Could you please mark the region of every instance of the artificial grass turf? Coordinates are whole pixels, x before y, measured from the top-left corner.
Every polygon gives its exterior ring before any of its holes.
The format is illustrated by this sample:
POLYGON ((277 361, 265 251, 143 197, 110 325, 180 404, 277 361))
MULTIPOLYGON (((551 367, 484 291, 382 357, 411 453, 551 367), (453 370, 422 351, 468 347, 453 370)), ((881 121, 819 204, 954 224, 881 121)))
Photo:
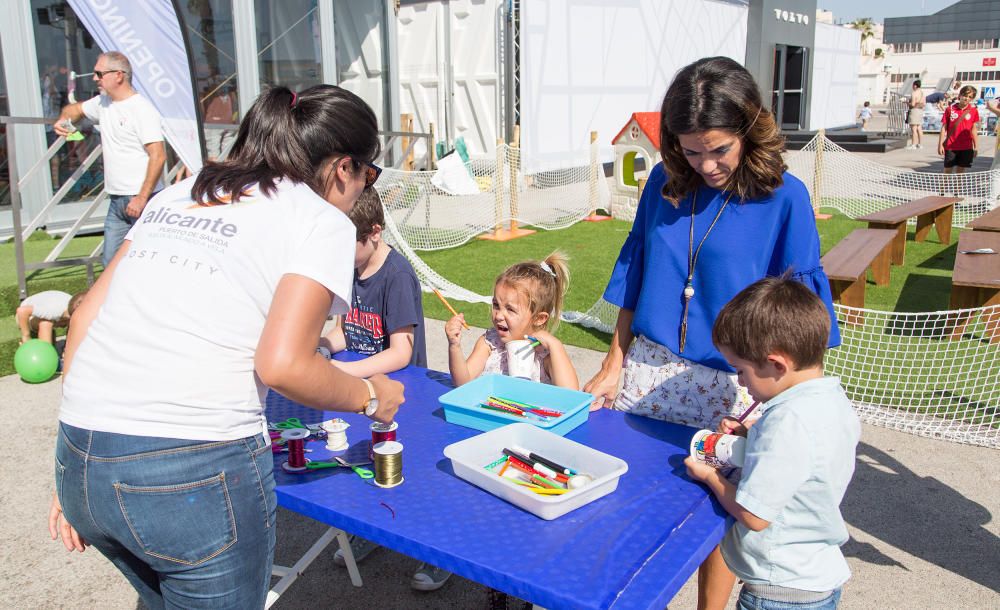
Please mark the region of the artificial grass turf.
MULTIPOLYGON (((603 293, 619 251, 629 232, 632 223, 615 220, 598 222, 580 222, 567 229, 552 231, 539 230, 534 234, 506 242, 476 240, 454 249, 418 253, 422 260, 448 280, 478 294, 491 297, 495 278, 511 264, 526 260, 541 260, 557 248, 569 257, 571 279, 563 310, 587 311, 603 293)), ((610 336, 599 331, 564 322, 560 324, 555 334, 563 343, 596 350, 607 350, 610 336)), ((470 325, 486 328, 492 326, 490 304, 452 301, 452 305, 463 314, 470 325)), ((425 316, 446 321, 452 316, 434 295, 424 293, 423 303, 425 316)))
MULTIPOLYGON (((581 222, 567 229, 555 231, 539 231, 532 235, 507 242, 475 240, 456 249, 417 253, 430 267, 454 283, 482 295, 491 295, 495 277, 510 264, 527 259, 541 259, 556 248, 570 255, 571 280, 565 310, 587 311, 603 293, 618 253, 632 225, 628 222, 613 220, 596 223, 581 222)), ((948 309, 951 276, 957 244, 957 231, 953 229, 952 244, 941 244, 934 230, 923 243, 913 242, 914 232, 909 231, 904 265, 892 267, 890 284, 881 288, 869 279, 866 290, 866 308, 890 311, 935 311, 948 309)), ((821 253, 825 253, 854 229, 867 227, 866 223, 853 220, 834 210, 822 210, 835 215, 830 220, 816 221, 821 241, 821 253)), ((563 323, 556 334, 565 343, 606 351, 610 337, 606 334, 563 323)), ((469 324, 488 328, 491 323, 488 305, 457 302, 451 304, 464 313, 469 324)), ((425 316, 445 320, 451 315, 432 294, 424 297, 425 316)))
MULTIPOLYGON (((42 231, 36 231, 25 243, 25 261, 35 262, 43 260, 56 245, 58 241, 42 231)), ((16 285, 17 279, 15 253, 13 240, 0 244, 0 286, 16 285)), ((86 269, 81 266, 41 269, 29 272, 29 282, 49 279, 86 278, 86 269)), ((60 259, 89 256, 102 240, 102 236, 83 236, 74 238, 61 254, 60 259)))
MULTIPOLYGON (((924 242, 914 242, 915 228, 911 226, 908 231, 903 265, 891 267, 889 285, 881 287, 875 285, 870 275, 866 287, 865 308, 882 311, 912 312, 943 311, 949 308, 952 271, 956 254, 959 229, 952 228, 951 244, 942 244, 935 229, 924 242)), ((834 210, 825 208, 821 211, 835 215, 831 219, 816 221, 821 241, 821 253, 825 254, 829 250, 854 229, 867 227, 867 223, 851 219, 834 210)))
MULTIPOLYGON (((423 261, 447 279, 478 294, 490 296, 496 276, 511 263, 531 259, 540 260, 558 248, 570 257, 571 280, 564 310, 587 311, 603 292, 620 249, 632 223, 615 220, 599 222, 580 222, 566 229, 551 231, 540 230, 535 234, 507 242, 474 240, 462 246, 446 250, 418 252, 423 261)), ((934 311, 947 309, 957 238, 953 230, 952 245, 941 245, 934 231, 926 242, 915 243, 911 232, 908 239, 904 266, 891 268, 891 285, 879 288, 869 281, 866 292, 866 308, 892 311, 934 311)), ((7 294, 0 319, 0 375, 12 373, 12 355, 17 346, 18 332, 12 315, 16 304, 16 275, 13 243, 0 244, 0 293, 7 294)), ((35 271, 29 277, 29 292, 51 289, 61 289, 72 293, 82 288, 87 282, 84 267, 71 267, 35 271)), ((603 351, 608 348, 610 336, 600 331, 562 322, 555 334, 566 344, 603 351)), ((834 214, 834 218, 817 223, 824 253, 852 230, 866 225, 831 210, 824 210, 834 214)), ((452 301, 453 307, 463 312, 470 325, 488 328, 491 324, 489 305, 452 301)), ((26 260, 41 260, 56 244, 52 239, 40 234, 26 242, 26 260)), ((88 255, 99 243, 101 237, 77 237, 64 253, 63 257, 88 255)), ((451 315, 433 294, 424 294, 425 316, 446 321, 451 315)))

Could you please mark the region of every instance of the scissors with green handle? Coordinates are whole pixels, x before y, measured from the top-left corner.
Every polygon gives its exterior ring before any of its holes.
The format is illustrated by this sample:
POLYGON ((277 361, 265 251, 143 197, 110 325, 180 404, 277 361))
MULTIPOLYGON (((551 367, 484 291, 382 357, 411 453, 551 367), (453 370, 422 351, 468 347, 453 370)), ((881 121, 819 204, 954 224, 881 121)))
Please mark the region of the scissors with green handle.
POLYGON ((300 419, 293 417, 281 422, 275 423, 271 425, 274 429, 280 430, 299 429, 297 428, 305 429, 309 429, 307 425, 303 423, 300 419))
POLYGON ((333 461, 310 461, 307 465, 307 469, 317 469, 343 467, 351 468, 359 477, 365 480, 374 478, 374 473, 370 469, 364 468, 357 464, 349 463, 339 457, 335 457, 333 461))

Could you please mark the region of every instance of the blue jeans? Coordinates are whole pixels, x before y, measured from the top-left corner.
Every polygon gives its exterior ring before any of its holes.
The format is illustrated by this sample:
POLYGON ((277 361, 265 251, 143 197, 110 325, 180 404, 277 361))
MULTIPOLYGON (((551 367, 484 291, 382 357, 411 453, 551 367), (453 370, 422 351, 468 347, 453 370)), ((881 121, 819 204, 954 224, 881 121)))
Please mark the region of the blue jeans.
POLYGON ((128 204, 134 195, 109 195, 110 202, 104 224, 104 241, 102 258, 103 264, 106 268, 117 251, 121 246, 128 232, 134 224, 137 219, 127 215, 126 210, 128 204))
POLYGON ((804 603, 782 602, 770 600, 753 595, 743 588, 740 593, 736 606, 736 610, 836 610, 840 599, 842 590, 838 588, 828 597, 820 601, 804 603))
POLYGON ((269 587, 275 542, 276 501, 272 454, 262 435, 231 441, 210 442, 135 436, 91 431, 60 423, 55 460, 56 490, 66 519, 90 545, 98 549, 124 574, 151 610, 166 608, 263 608, 269 587))

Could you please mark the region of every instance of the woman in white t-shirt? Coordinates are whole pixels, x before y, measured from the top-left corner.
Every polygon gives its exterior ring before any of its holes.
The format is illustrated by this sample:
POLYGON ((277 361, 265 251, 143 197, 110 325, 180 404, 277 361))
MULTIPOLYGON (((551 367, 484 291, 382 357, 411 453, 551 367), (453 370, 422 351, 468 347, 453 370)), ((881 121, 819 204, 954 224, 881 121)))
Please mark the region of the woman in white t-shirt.
POLYGON ((148 204, 115 257, 74 316, 65 351, 65 379, 56 452, 56 492, 50 513, 50 530, 70 551, 95 546, 123 572, 149 607, 262 608, 268 591, 275 537, 275 495, 271 453, 262 409, 268 386, 299 403, 319 409, 368 413, 375 421, 391 422, 403 398, 403 386, 379 374, 365 381, 343 373, 314 351, 322 326, 330 313, 346 313, 353 275, 355 228, 345 213, 377 177, 377 118, 358 96, 335 86, 320 85, 296 94, 281 86, 262 93, 245 117, 228 161, 208 164, 199 175, 165 189, 148 204))

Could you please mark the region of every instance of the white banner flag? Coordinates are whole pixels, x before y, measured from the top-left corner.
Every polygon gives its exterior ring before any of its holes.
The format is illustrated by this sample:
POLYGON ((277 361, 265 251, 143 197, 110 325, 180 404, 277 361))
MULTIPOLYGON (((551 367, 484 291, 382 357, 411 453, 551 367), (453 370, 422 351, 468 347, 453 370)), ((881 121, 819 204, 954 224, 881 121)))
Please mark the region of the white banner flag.
MULTIPOLYGON (((167 140, 186 166, 194 172, 202 167, 202 132, 184 36, 173 2, 169 0, 68 0, 75 13, 103 51, 118 51, 129 57, 133 70, 133 86, 154 105, 163 118, 163 131, 167 140)), ((90 71, 94 66, 78 66, 79 71, 90 71)))

